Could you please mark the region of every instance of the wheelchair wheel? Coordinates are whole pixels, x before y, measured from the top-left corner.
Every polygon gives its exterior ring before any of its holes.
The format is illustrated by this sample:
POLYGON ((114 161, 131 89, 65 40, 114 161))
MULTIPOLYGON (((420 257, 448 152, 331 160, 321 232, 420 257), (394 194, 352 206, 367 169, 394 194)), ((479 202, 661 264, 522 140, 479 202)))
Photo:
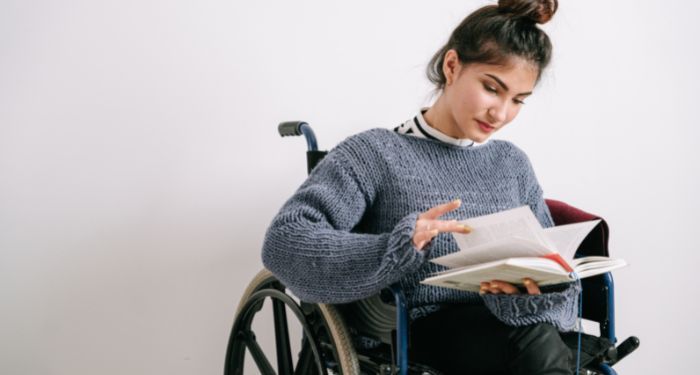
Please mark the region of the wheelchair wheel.
POLYGON ((286 290, 285 286, 274 277, 270 271, 263 269, 250 283, 242 296, 228 343, 224 375, 239 375, 244 373, 246 349, 258 367, 255 373, 288 375, 297 374, 348 374, 355 375, 360 373, 358 359, 341 316, 334 306, 322 304, 297 303, 286 290), (276 360, 277 368, 275 369, 258 342, 251 326, 257 313, 261 311, 266 300, 271 300, 274 325, 276 354, 271 357, 276 360), (289 322, 286 311, 290 311, 302 329, 301 347, 296 360, 292 357, 289 332, 289 322))

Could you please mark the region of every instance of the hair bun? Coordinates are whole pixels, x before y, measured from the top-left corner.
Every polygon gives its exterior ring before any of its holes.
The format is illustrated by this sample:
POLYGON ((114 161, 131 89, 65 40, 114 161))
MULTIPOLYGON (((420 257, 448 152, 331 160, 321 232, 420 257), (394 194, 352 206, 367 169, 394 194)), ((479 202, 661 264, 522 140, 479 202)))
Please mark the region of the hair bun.
POLYGON ((549 21, 555 13, 558 7, 558 0, 499 0, 498 3, 499 10, 512 14, 516 18, 524 18, 536 23, 543 24, 549 21))

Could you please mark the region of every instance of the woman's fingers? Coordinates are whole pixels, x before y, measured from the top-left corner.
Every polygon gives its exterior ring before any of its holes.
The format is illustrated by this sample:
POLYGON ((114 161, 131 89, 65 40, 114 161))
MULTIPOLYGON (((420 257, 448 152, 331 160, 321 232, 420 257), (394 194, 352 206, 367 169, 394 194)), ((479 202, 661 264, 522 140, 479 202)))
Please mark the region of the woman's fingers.
POLYGON ((480 294, 501 294, 502 292, 500 288, 490 282, 482 282, 480 285, 480 294))
POLYGON ((453 232, 466 234, 471 232, 470 228, 455 221, 428 220, 430 221, 420 220, 416 225, 416 229, 414 232, 413 243, 420 251, 426 243, 430 241, 441 232, 453 232))
POLYGON ((467 234, 471 232, 471 228, 460 223, 456 220, 440 220, 426 218, 435 215, 440 216, 442 211, 445 213, 459 206, 460 202, 457 200, 443 205, 437 206, 425 213, 420 215, 416 223, 413 238, 413 243, 416 248, 420 250, 437 235, 441 232, 451 232, 467 234))
POLYGON ((419 219, 430 219, 434 220, 447 213, 456 209, 461 205, 461 199, 457 199, 450 202, 443 204, 438 205, 433 207, 427 211, 418 216, 419 219))
POLYGON ((519 290, 513 285, 507 282, 498 280, 493 280, 490 284, 491 290, 493 291, 494 289, 499 291, 505 294, 518 294, 519 290))
POLYGON ((486 282, 481 282, 480 285, 480 289, 479 293, 481 294, 485 294, 490 292, 490 283, 486 282))
POLYGON ((470 233, 472 231, 469 227, 459 223, 457 220, 437 220, 419 219, 416 223, 416 231, 428 231, 437 230, 440 232, 470 233))
POLYGON ((529 294, 533 295, 537 295, 541 294, 540 288, 534 280, 528 278, 524 278, 526 279, 523 279, 524 284, 529 294))
POLYGON ((417 232, 414 234, 413 241, 414 246, 419 250, 423 250, 421 249, 436 236, 440 232, 436 229, 431 230, 426 230, 417 232))
MULTIPOLYGON (((493 294, 519 294, 519 289, 510 283, 504 281, 498 280, 494 280, 490 282, 480 282, 480 294, 490 293, 493 294)), ((527 289, 529 295, 542 294, 537 284, 534 280, 527 278, 523 279, 523 281, 525 286, 527 289)))

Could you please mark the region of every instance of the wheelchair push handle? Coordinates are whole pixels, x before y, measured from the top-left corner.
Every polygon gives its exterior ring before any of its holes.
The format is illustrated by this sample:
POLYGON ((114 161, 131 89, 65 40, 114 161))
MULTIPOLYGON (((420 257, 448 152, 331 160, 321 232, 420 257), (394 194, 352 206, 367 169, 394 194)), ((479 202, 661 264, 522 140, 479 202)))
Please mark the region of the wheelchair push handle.
POLYGON ((305 135, 307 143, 307 172, 310 174, 315 165, 326 155, 327 151, 319 151, 315 135, 309 124, 303 121, 286 121, 288 122, 283 122, 278 125, 278 131, 281 137, 305 135))
POLYGON ((307 122, 301 121, 286 121, 288 122, 283 122, 278 125, 278 131, 281 137, 292 136, 297 136, 304 135, 307 141, 308 151, 317 151, 318 149, 316 138, 314 133, 310 126, 307 122))
POLYGON ((278 128, 279 132, 282 137, 287 136, 298 136, 302 134, 300 129, 301 125, 308 125, 308 123, 301 121, 286 121, 288 122, 283 122, 279 124, 278 128))

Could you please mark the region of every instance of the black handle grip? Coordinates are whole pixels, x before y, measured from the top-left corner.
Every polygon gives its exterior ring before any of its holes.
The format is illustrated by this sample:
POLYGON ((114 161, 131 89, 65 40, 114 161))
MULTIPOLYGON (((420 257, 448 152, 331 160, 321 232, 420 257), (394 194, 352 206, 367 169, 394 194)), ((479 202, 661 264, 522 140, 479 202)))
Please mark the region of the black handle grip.
POLYGON ((616 347, 611 347, 606 354, 607 359, 606 362, 611 366, 617 363, 638 348, 640 344, 640 340, 634 336, 630 336, 621 343, 616 347))
POLYGON ((635 336, 631 336, 622 342, 617 348, 617 361, 619 361, 638 348, 640 344, 640 340, 635 336))
POLYGON ((283 122, 278 125, 278 129, 279 133, 282 137, 289 136, 299 136, 303 134, 301 130, 301 126, 308 123, 302 121, 286 121, 288 122, 283 122))

